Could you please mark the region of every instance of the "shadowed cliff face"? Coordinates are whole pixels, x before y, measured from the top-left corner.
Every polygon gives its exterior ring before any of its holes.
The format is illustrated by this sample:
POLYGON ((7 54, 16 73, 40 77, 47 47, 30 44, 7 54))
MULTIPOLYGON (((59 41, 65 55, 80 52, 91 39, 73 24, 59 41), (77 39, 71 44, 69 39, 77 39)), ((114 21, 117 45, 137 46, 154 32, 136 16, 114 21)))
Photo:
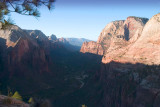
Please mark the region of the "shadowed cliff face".
POLYGON ((64 105, 70 107, 80 106, 83 104, 85 104, 90 107, 159 107, 160 102, 159 104, 160 99, 159 95, 160 89, 160 67, 155 65, 151 66, 139 63, 135 64, 128 63, 124 63, 110 62, 111 63, 101 65, 101 70, 99 70, 93 74, 90 78, 86 79, 86 81, 83 87, 59 99, 54 100, 57 107, 63 107, 64 105), (64 103, 59 103, 56 101, 60 101, 64 103))
MULTIPOLYGON (((108 24, 102 32, 97 42, 85 42, 81 49, 81 53, 68 50, 62 44, 51 39, 49 40, 41 31, 26 31, 22 30, 16 26, 13 26, 6 30, 0 30, 0 71, 0 80, 2 90, 4 93, 7 86, 14 87, 14 90, 18 90, 25 96, 37 96, 42 98, 44 97, 50 99, 56 107, 76 107, 85 104, 89 107, 158 107, 160 100, 160 72, 159 74, 160 67, 151 63, 159 64, 159 42, 157 38, 159 38, 159 14, 157 14, 147 22, 147 19, 134 17, 129 17, 124 21, 115 21, 108 24), (102 59, 102 55, 104 55, 102 59), (92 53, 94 54, 87 54, 92 53)), ((64 43, 65 39, 61 39, 64 43)))
MULTIPOLYGON (((74 52, 69 50, 64 47, 61 43, 46 39, 46 37, 39 31, 29 31, 32 33, 30 34, 16 26, 12 26, 11 28, 4 30, 0 30, 0 89, 3 93, 7 94, 7 87, 11 88, 13 92, 18 90, 24 98, 24 99, 28 99, 30 97, 46 98, 51 100, 53 104, 59 107, 65 107, 63 106, 70 103, 68 102, 74 101, 68 99, 70 96, 82 89, 87 82, 95 73, 100 67, 102 56, 95 55, 89 54, 83 54, 78 52, 74 52), (61 103, 64 101, 66 103, 61 103)), ((77 101, 73 106, 80 104, 77 101)))
POLYGON ((28 33, 27 33, 16 26, 12 26, 8 29, 4 30, 0 30, 0 36, 2 41, 6 41, 5 42, 1 42, 1 44, 0 44, 3 49, 2 54, 1 52, 2 59, 7 67, 7 69, 6 70, 10 72, 10 76, 11 76, 16 72, 21 72, 23 73, 31 71, 40 72, 49 72, 48 63, 49 65, 49 60, 48 53, 45 52, 45 49, 38 44, 37 40, 32 37, 29 36, 28 33))
POLYGON ((100 89, 102 94, 99 105, 99 107, 158 107, 159 105, 160 97, 159 99, 160 86, 159 88, 160 76, 160 67, 155 65, 150 66, 148 65, 137 63, 138 64, 124 63, 111 62, 107 64, 102 64, 101 69, 101 71, 97 74, 96 78, 98 77, 102 84, 101 89, 100 89))
MULTIPOLYGON (((94 92, 99 94, 94 95, 89 93, 88 98, 94 98, 88 101, 88 106, 105 107, 158 107, 160 99, 159 95, 160 89, 159 85, 160 81, 159 53, 159 29, 159 20, 160 14, 156 14, 158 15, 153 16, 149 21, 146 19, 134 17, 128 17, 126 21, 116 21, 109 24, 106 27, 99 37, 97 43, 102 45, 104 50, 105 50, 104 55, 102 59, 102 63, 101 70, 98 71, 92 81, 88 85, 86 90, 92 90, 89 87, 95 88, 94 92), (92 83, 98 84, 100 85, 89 85, 92 83), (89 103, 95 101, 95 103, 89 103)), ((83 48, 86 46, 81 47, 83 53, 87 52, 94 53, 94 51, 90 48, 86 49, 86 52, 83 48)), ((96 50, 99 48, 95 48, 94 50, 96 50)), ((87 99, 86 102, 87 105, 87 99)))

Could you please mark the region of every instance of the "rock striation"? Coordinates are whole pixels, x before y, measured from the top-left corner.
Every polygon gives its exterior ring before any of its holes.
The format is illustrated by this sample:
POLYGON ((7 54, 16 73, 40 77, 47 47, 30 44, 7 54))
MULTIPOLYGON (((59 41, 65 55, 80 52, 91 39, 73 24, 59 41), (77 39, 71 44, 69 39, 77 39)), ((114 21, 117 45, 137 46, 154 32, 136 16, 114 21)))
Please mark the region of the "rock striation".
POLYGON ((105 27, 98 39, 97 43, 102 44, 105 50, 102 60, 101 70, 96 73, 96 80, 98 77, 100 83, 102 84, 101 89, 96 92, 102 94, 101 98, 99 101, 99 107, 147 107, 145 106, 152 107, 159 107, 160 96, 159 91, 160 93, 159 81, 160 83, 160 66, 159 68, 160 60, 160 55, 157 53, 160 53, 160 40, 159 42, 160 34, 160 13, 152 17, 149 21, 145 18, 129 17, 124 21, 116 21, 109 24, 105 27), (109 36, 110 34, 110 38, 108 38, 109 36))
MULTIPOLYGON (((159 43, 160 42, 158 38, 159 38, 160 30, 160 24, 159 20, 160 14, 156 14, 158 15, 153 16, 146 24, 139 34, 138 39, 136 39, 136 41, 128 43, 130 44, 125 46, 127 47, 120 48, 116 50, 114 50, 105 54, 102 60, 103 63, 108 63, 112 61, 120 62, 127 63, 125 62, 136 63, 140 63, 152 65, 155 64, 160 64, 159 57, 160 59, 160 56, 157 54, 160 52, 159 43)), ((135 36, 134 34, 133 38, 137 38, 136 34, 135 36)))
POLYGON ((49 55, 44 48, 38 41, 37 39, 44 40, 42 41, 46 41, 48 40, 44 37, 40 35, 38 37, 36 36, 32 33, 32 36, 31 36, 25 31, 16 26, 12 26, 8 29, 2 30, 0 30, 0 41, 1 41, 0 45, 1 51, 1 55, 3 62, 7 68, 10 73, 11 71, 10 75, 13 75, 17 70, 20 72, 27 72, 31 71, 40 72, 49 72, 48 63, 49 65, 49 55), (29 69, 32 67, 32 70, 29 69))
MULTIPOLYGON (((95 48, 97 44, 99 48, 97 48, 98 52, 99 50, 100 52, 95 53, 92 49, 85 45, 89 45, 85 43, 82 47, 81 50, 82 53, 84 53, 88 52, 100 55, 102 55, 102 54, 101 51, 103 51, 103 55, 114 50, 116 50, 120 48, 125 47, 130 44, 135 42, 139 37, 145 24, 148 20, 149 19, 143 18, 135 17, 131 16, 133 17, 129 17, 125 20, 115 21, 108 24, 107 25, 100 34, 100 35, 96 43, 95 44, 94 42, 95 48), (100 53, 101 53, 101 54, 97 54, 100 53), (84 48, 85 46, 85 50, 84 48), (88 47, 88 49, 86 48, 88 47)), ((91 43, 90 43, 90 44, 94 45, 91 43)))
POLYGON ((90 53, 99 55, 103 55, 104 53, 104 51, 102 45, 95 43, 97 42, 92 41, 90 42, 84 42, 82 46, 80 51, 83 53, 90 53))

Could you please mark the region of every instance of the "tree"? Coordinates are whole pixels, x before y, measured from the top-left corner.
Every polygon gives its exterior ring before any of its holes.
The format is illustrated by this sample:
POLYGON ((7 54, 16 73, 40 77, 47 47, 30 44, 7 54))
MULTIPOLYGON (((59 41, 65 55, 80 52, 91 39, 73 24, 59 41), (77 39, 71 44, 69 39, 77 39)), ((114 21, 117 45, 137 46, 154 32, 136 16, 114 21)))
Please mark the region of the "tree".
POLYGON ((34 101, 32 97, 28 100, 29 105, 30 104, 34 103, 34 101))
POLYGON ((22 100, 22 97, 18 92, 17 90, 12 97, 13 98, 20 100, 22 100))
POLYGON ((18 13, 22 15, 34 16, 35 17, 40 17, 39 7, 43 6, 41 5, 47 6, 50 11, 53 7, 53 2, 54 4, 55 0, 0 0, 0 21, 2 24, 2 28, 4 28, 9 25, 12 25, 13 23, 11 19, 12 18, 8 18, 9 13, 13 12, 18 13))

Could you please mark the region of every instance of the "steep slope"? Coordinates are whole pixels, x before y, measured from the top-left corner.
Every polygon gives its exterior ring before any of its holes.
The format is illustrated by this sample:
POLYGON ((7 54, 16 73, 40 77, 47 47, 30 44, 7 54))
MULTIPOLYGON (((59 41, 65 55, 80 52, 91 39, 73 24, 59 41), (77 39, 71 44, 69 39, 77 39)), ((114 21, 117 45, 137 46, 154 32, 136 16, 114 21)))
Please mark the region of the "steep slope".
POLYGON ((125 21, 121 20, 122 21, 115 21, 110 23, 104 28, 99 37, 97 41, 97 43, 94 43, 94 47, 96 47, 96 45, 101 45, 100 48, 97 48, 100 52, 95 53, 90 47, 86 46, 85 45, 85 44, 89 45, 86 43, 84 44, 81 49, 81 52, 85 53, 87 52, 96 54, 101 53, 103 50, 103 54, 107 53, 111 51, 116 50, 120 48, 125 47, 130 44, 136 41, 139 37, 145 24, 148 20, 149 19, 144 18, 132 17, 128 17, 125 21), (86 48, 88 47, 88 49, 86 48))
POLYGON ((90 42, 84 42, 81 48, 80 52, 85 53, 91 53, 99 55, 103 55, 104 53, 104 51, 102 45, 95 43, 97 42, 92 41, 90 42))
POLYGON ((160 70, 159 63, 160 65, 159 58, 159 39, 160 24, 159 20, 160 14, 156 14, 158 15, 153 16, 145 25, 143 29, 140 29, 139 35, 138 37, 136 33, 133 33, 133 36, 129 36, 128 45, 125 46, 120 48, 109 51, 103 56, 101 69, 96 75, 95 79, 98 79, 98 82, 102 84, 101 89, 96 91, 101 94, 101 97, 99 101, 99 107, 159 107, 160 96, 159 92, 160 92, 159 82, 160 84, 160 70))
POLYGON ((89 79, 95 72, 100 66, 101 56, 89 54, 83 54, 78 52, 74 52, 70 51, 64 47, 61 43, 53 40, 49 40, 41 31, 29 31, 23 30, 16 26, 12 26, 8 29, 0 30, 0 91, 6 96, 8 88, 11 88, 11 91, 16 91, 20 92, 24 99, 28 99, 29 97, 46 98, 52 101, 52 103, 58 107, 63 107, 66 105, 73 107, 81 105, 82 104, 78 103, 83 101, 83 99, 77 100, 74 104, 70 103, 74 98, 78 98, 80 96, 76 96, 70 99, 70 96, 82 89, 89 79))
POLYGON ((158 15, 153 16, 148 22, 145 26, 142 33, 140 38, 130 47, 128 51, 125 55, 125 57, 134 58, 134 59, 139 61, 139 59, 141 63, 152 64, 160 64, 160 55, 159 57, 160 49, 160 22, 159 18, 160 20, 160 14, 156 14, 158 15))
POLYGON ((148 21, 138 39, 136 42, 132 43, 126 47, 121 49, 115 50, 104 55, 102 62, 105 63, 107 63, 111 61, 122 62, 141 63, 153 65, 151 64, 160 64, 159 60, 159 56, 158 53, 160 52, 159 45, 159 34, 160 28, 159 30, 160 25, 159 20, 160 14, 158 14, 154 16, 148 21))
POLYGON ((0 44, 4 51, 4 53, 2 53, 2 57, 3 57, 5 62, 10 67, 7 69, 13 73, 18 67, 20 69, 24 67, 26 68, 26 73, 32 65, 33 69, 39 72, 46 71, 48 72, 48 62, 47 55, 44 50, 44 49, 40 47, 40 46, 34 38, 29 36, 28 33, 27 33, 18 27, 16 26, 11 26, 11 28, 4 30, 0 30, 0 37, 3 42, 0 44), (36 67, 40 65, 44 66, 39 68, 36 67), (4 59, 9 59, 7 60, 4 59))
MULTIPOLYGON (((38 89, 42 86, 43 82, 47 80, 43 80, 44 76, 42 75, 46 74, 51 73, 51 68, 53 65, 53 61, 51 61, 51 52, 47 50, 50 48, 44 48, 49 45, 43 46, 41 45, 43 44, 38 42, 40 41, 31 36, 25 31, 16 26, 12 26, 9 28, 4 30, 0 30, 0 57, 1 58, 0 63, 0 70, 1 68, 0 75, 0 79, 1 87, 4 87, 1 89, 4 93, 8 86, 20 91, 23 93, 25 92, 27 94, 38 89)), ((52 51, 56 48, 51 48, 52 51)), ((55 47, 55 45, 52 46, 55 47)))

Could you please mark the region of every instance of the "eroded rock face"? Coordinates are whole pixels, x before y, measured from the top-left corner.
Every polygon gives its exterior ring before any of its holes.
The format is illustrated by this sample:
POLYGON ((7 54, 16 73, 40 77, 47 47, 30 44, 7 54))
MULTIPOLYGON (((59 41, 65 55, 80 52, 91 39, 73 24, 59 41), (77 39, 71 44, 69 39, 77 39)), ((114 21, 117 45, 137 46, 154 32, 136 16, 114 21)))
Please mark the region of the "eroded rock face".
POLYGON ((103 63, 107 63, 112 61, 121 62, 126 63, 124 62, 137 63, 142 63, 151 65, 154 64, 160 64, 160 59, 159 61, 160 56, 157 54, 160 52, 159 43, 159 39, 158 39, 160 35, 160 24, 159 20, 160 14, 156 14, 158 15, 153 16, 147 23, 144 27, 142 32, 139 37, 135 42, 131 42, 130 44, 125 47, 115 50, 112 51, 104 55, 103 59, 102 60, 103 63))
POLYGON ((35 37, 36 36, 31 36, 25 31, 16 26, 12 26, 8 29, 2 30, 0 30, 0 42, 1 40, 0 46, 2 50, 1 49, 1 54, 3 62, 7 68, 6 71, 8 70, 10 73, 11 71, 10 76, 14 74, 14 72, 23 72, 23 73, 31 71, 40 72, 49 72, 48 63, 49 65, 49 59, 48 54, 46 51, 37 40, 35 37), (30 69, 32 66, 32 70, 30 69))
POLYGON ((102 45, 95 43, 97 42, 92 41, 90 42, 84 42, 81 48, 80 52, 85 53, 90 53, 99 55, 103 55, 104 53, 102 45))
POLYGON ((134 58, 136 61, 140 61, 141 63, 150 64, 150 65, 155 64, 160 64, 160 58, 159 54, 160 50, 160 38, 159 40, 160 36, 160 14, 156 14, 158 15, 153 16, 148 22, 145 26, 142 32, 141 36, 129 49, 124 56, 125 57, 134 58))
MULTIPOLYGON (((124 21, 125 20, 115 21, 110 23, 104 28, 99 37, 97 41, 97 43, 98 44, 94 43, 95 45, 101 45, 102 48, 96 50, 104 51, 103 54, 103 55, 118 49, 121 48, 125 47, 132 43, 133 43, 139 38, 143 28, 145 24, 148 20, 149 19, 143 18, 133 17, 129 17, 124 21)), ((85 48, 84 50, 85 45, 89 45, 88 44, 84 44, 82 47, 81 52, 85 53, 86 52, 91 52, 92 54, 92 48, 85 48)), ((98 52, 96 54, 100 53, 102 52, 98 52)), ((92 44, 91 42, 90 44, 92 44)))
MULTIPOLYGON (((102 59, 102 65, 101 70, 99 73, 98 72, 101 83, 103 83, 102 90, 103 94, 100 107, 104 106, 105 107, 147 107, 145 106, 152 107, 158 107, 160 99, 159 95, 160 89, 159 85, 160 79, 160 66, 159 68, 160 60, 160 55, 157 53, 160 53, 160 45, 159 41, 160 31, 160 14, 158 14, 154 16, 144 25, 140 23, 135 24, 137 21, 144 22, 140 19, 133 20, 134 17, 130 17, 126 19, 129 20, 124 22, 128 31, 129 36, 127 36, 128 39, 123 39, 122 44, 126 43, 126 45, 121 47, 121 48, 114 49, 114 46, 117 47, 121 46, 120 45, 116 45, 113 43, 117 40, 111 39, 110 47, 109 48, 105 54, 102 59)), ((125 35, 123 36, 126 37, 125 35)))
POLYGON ((148 107, 158 107, 160 99, 159 95, 160 89, 159 85, 160 73, 159 74, 160 67, 158 66, 147 66, 144 64, 140 64, 123 63, 111 62, 107 64, 102 64, 101 71, 100 73, 99 71, 99 75, 101 83, 103 84, 101 88, 101 92, 103 92, 101 100, 98 102, 101 102, 98 107, 148 107))

